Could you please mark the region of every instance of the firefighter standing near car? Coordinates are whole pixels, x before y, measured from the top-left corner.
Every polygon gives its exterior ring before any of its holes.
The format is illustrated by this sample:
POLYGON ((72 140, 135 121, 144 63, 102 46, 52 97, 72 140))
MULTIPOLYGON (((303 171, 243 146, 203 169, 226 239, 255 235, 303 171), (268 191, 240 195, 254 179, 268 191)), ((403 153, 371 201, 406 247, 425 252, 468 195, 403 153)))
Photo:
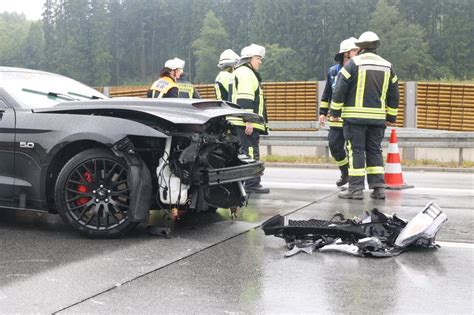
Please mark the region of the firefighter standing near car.
POLYGON ((321 99, 321 103, 319 111, 319 121, 321 126, 324 126, 327 118, 330 129, 328 135, 328 141, 331 154, 335 160, 341 172, 341 177, 336 182, 337 187, 345 185, 348 181, 348 161, 345 148, 345 142, 342 128, 343 124, 342 119, 335 120, 332 116, 327 117, 330 103, 332 98, 332 93, 337 81, 337 76, 342 67, 348 63, 350 59, 356 55, 359 49, 355 44, 356 38, 352 37, 351 38, 343 40, 340 44, 339 52, 335 55, 334 60, 338 62, 330 68, 327 76, 326 85, 321 99))
MULTIPOLYGON (((257 114, 262 117, 265 123, 260 123, 245 121, 240 118, 233 118, 228 120, 236 127, 242 146, 242 153, 248 155, 254 159, 259 161, 259 144, 260 134, 267 134, 267 128, 265 124, 267 120, 262 88, 261 87, 261 78, 259 71, 262 61, 265 56, 265 48, 256 44, 252 44, 242 49, 240 59, 234 72, 234 77, 229 86, 229 90, 232 91, 232 101, 240 106, 245 110, 257 114)), ((245 182, 245 190, 250 193, 269 193, 269 189, 261 187, 261 177, 255 177, 245 182)))
POLYGON ((349 189, 339 193, 337 197, 345 199, 363 199, 364 182, 366 172, 369 189, 373 189, 370 196, 375 199, 385 199, 384 167, 381 144, 386 126, 390 126, 395 122, 399 103, 399 97, 398 80, 391 63, 376 54, 376 50, 380 44, 379 37, 373 32, 363 32, 355 43, 361 50, 358 56, 353 57, 339 72, 338 79, 333 94, 330 111, 331 116, 344 118, 343 129, 349 160, 349 189))
POLYGON ((178 80, 177 79, 177 84, 179 92, 179 98, 181 98, 200 99, 201 97, 199 93, 192 83, 186 80, 187 73, 183 72, 178 80))
POLYGON ((179 98, 179 89, 176 82, 180 79, 186 62, 178 58, 174 58, 166 61, 163 68, 160 72, 160 78, 152 84, 150 88, 147 93, 147 97, 152 98, 179 98))
POLYGON ((239 60, 239 56, 231 49, 227 49, 221 53, 217 66, 220 71, 215 80, 215 90, 216 96, 218 100, 231 101, 232 99, 229 93, 229 85, 233 78, 233 72, 235 66, 239 60))

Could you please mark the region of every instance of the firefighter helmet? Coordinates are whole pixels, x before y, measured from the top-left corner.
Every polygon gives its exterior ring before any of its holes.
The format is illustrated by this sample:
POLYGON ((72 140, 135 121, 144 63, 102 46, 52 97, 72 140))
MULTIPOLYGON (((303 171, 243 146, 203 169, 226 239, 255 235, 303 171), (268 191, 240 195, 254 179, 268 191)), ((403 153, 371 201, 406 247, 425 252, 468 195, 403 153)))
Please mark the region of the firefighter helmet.
POLYGON ((218 65, 217 65, 219 69, 223 70, 229 67, 233 67, 239 60, 239 56, 231 49, 227 49, 221 53, 218 65))
POLYGON ((340 62, 342 59, 342 55, 346 52, 350 51, 354 49, 358 49, 358 48, 355 44, 355 42, 357 39, 353 37, 351 37, 342 41, 341 40, 339 52, 335 55, 334 60, 338 62, 340 62))
POLYGON ((251 46, 247 46, 242 49, 240 59, 244 59, 253 57, 254 56, 259 56, 262 58, 266 57, 265 56, 265 47, 259 45, 253 44, 249 45, 251 46))
POLYGON ((163 66, 172 70, 179 69, 184 69, 185 63, 185 61, 175 57, 174 59, 167 60, 163 66))
POLYGON ((355 45, 356 45, 361 48, 375 48, 379 47, 380 43, 380 39, 376 33, 369 31, 365 31, 367 32, 362 33, 359 38, 355 41, 355 45))

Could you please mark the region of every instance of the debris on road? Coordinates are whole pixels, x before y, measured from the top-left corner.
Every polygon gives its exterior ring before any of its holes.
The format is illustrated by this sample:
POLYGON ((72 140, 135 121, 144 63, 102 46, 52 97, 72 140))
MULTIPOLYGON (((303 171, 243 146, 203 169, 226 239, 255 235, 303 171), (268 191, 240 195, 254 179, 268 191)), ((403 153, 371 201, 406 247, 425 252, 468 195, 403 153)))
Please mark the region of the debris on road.
POLYGON ((340 213, 336 213, 331 220, 312 219, 308 220, 289 220, 285 217, 277 215, 264 222, 262 226, 265 235, 272 235, 285 239, 289 251, 285 253, 285 257, 290 257, 300 252, 312 253, 314 251, 324 252, 333 251, 342 252, 361 257, 392 257, 412 248, 436 248, 440 247, 435 242, 435 237, 442 224, 447 221, 447 216, 433 200, 425 206, 412 220, 408 221, 399 217, 395 214, 391 216, 381 212, 375 208, 369 212, 365 211, 361 216, 347 219, 340 213))

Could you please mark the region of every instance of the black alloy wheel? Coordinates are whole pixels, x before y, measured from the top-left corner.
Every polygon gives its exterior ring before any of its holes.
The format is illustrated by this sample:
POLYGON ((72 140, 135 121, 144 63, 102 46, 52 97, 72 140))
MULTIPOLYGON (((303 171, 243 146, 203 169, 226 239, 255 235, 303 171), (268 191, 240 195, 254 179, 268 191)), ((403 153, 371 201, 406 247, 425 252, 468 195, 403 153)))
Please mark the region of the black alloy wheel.
POLYGON ((70 224, 81 233, 93 237, 114 237, 124 233, 137 224, 130 219, 130 189, 128 181, 128 168, 124 161, 106 149, 92 149, 80 153, 71 159, 63 168, 58 177, 55 194, 57 208, 64 221, 70 224))

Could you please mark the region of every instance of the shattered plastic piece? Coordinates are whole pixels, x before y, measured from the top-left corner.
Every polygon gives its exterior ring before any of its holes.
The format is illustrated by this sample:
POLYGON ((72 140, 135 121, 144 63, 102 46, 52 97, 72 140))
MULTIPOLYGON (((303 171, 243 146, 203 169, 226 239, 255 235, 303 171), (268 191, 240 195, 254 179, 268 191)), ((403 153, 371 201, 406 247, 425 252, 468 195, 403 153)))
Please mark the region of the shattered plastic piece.
POLYGON ((441 227, 442 224, 447 221, 447 217, 436 203, 430 202, 415 218, 411 220, 401 232, 395 242, 395 245, 401 247, 406 247, 415 242, 419 243, 420 239, 426 240, 430 243, 433 241, 435 236, 441 227))
POLYGON ((396 215, 391 216, 381 212, 375 207, 370 213, 366 212, 362 214, 361 218, 345 219, 343 215, 337 212, 330 221, 317 219, 303 220, 290 220, 279 215, 274 216, 263 223, 262 228, 266 235, 273 235, 284 239, 290 251, 284 254, 287 258, 301 252, 310 253, 318 249, 322 252, 337 251, 363 257, 389 257, 396 256, 412 247, 435 248, 439 247, 434 241, 436 235, 443 223, 447 221, 447 217, 434 202, 430 202, 425 207, 415 218, 410 221, 400 218, 396 215), (338 217, 340 221, 335 220, 338 217))

